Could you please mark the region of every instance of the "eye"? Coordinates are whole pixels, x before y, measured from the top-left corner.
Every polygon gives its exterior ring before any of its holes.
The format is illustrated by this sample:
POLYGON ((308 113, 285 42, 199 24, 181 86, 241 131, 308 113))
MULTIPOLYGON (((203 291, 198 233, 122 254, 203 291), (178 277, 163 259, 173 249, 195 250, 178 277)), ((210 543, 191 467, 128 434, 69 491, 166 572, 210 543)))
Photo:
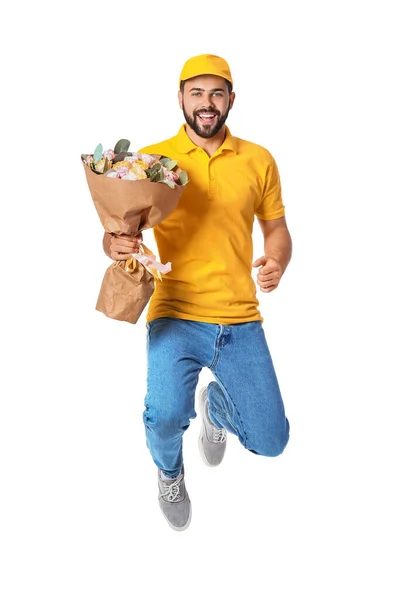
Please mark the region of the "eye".
POLYGON ((193 91, 192 96, 197 96, 201 95, 200 92, 194 92, 193 91))
POLYGON ((216 96, 222 97, 224 95, 220 92, 214 92, 213 95, 216 96))

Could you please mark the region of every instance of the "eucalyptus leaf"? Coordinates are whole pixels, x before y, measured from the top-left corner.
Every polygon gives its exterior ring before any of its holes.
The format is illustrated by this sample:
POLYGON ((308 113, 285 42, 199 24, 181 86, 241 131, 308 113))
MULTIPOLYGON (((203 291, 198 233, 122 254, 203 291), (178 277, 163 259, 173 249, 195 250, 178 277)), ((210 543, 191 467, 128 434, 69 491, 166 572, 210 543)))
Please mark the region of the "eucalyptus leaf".
POLYGON ((187 184, 189 180, 188 175, 186 171, 181 171, 180 175, 179 176, 179 180, 180 182, 183 186, 187 184))
POLYGON ((98 144, 94 152, 94 162, 96 163, 102 158, 103 148, 102 144, 98 144))
POLYGON ((125 151, 121 151, 121 152, 117 154, 113 160, 113 164, 116 164, 114 163, 124 160, 127 156, 131 156, 134 154, 131 152, 125 151))
POLYGON ((175 186, 174 182, 173 182, 169 180, 162 180, 162 182, 167 184, 167 185, 173 189, 175 188, 175 186))
POLYGON ((174 168, 178 163, 178 161, 170 160, 164 165, 164 166, 169 170, 175 169, 174 168))
POLYGON ((125 139, 120 139, 116 144, 114 150, 115 153, 117 154, 128 151, 128 149, 130 145, 131 142, 129 140, 125 139))
POLYGON ((169 158, 165 157, 160 159, 160 163, 164 166, 167 166, 165 165, 171 161, 171 159, 169 158))
POLYGON ((162 170, 156 170, 152 171, 152 168, 151 170, 152 172, 150 173, 149 178, 151 182, 159 182, 163 180, 164 178, 164 174, 162 170))
POLYGON ((158 163, 154 164, 151 168, 146 170, 146 173, 148 177, 149 177, 151 181, 158 181, 162 179, 164 175, 163 174, 162 165, 158 163))

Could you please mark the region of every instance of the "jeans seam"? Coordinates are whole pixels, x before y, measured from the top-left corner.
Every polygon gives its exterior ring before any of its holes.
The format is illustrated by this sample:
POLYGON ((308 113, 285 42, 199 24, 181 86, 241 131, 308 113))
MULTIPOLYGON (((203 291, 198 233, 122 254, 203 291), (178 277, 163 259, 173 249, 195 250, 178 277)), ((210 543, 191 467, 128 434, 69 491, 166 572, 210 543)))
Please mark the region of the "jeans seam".
POLYGON ((213 359, 209 367, 209 368, 213 373, 213 370, 218 360, 219 354, 219 340, 221 336, 223 331, 221 326, 219 326, 220 328, 217 335, 215 342, 215 351, 213 359))
MULTIPOLYGON (((229 420, 226 414, 218 409, 216 409, 215 405, 212 405, 212 406, 214 413, 223 417, 228 420, 229 420)), ((211 407, 211 404, 209 400, 208 402, 211 407)), ((231 424, 233 425, 232 422, 231 424)))

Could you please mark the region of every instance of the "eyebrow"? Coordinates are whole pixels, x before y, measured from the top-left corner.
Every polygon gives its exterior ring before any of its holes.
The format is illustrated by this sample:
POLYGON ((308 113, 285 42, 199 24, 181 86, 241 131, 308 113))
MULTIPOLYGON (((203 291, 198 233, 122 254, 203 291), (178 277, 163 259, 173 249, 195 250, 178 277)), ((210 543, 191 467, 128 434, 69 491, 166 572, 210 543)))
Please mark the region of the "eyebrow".
MULTIPOLYGON (((206 91, 205 89, 197 87, 194 87, 189 90, 190 91, 206 91)), ((223 92, 226 91, 222 88, 214 88, 210 90, 207 91, 214 92, 219 91, 223 92)))

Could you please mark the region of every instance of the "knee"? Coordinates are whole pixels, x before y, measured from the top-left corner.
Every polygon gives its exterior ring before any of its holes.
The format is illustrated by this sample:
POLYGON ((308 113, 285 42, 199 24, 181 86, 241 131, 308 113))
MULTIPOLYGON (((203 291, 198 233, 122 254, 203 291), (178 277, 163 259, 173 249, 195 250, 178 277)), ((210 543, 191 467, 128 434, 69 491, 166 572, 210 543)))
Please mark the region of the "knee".
POLYGON ((289 427, 287 422, 287 426, 284 432, 280 432, 272 433, 261 436, 261 438, 253 440, 247 440, 247 448, 252 452, 259 455, 269 457, 276 457, 282 454, 287 445, 289 437, 289 427))
POLYGON ((174 408, 168 408, 167 406, 158 409, 146 403, 143 415, 143 420, 146 428, 155 432, 156 431, 165 436, 168 436, 179 431, 185 431, 188 427, 190 423, 190 416, 174 408))
POLYGON ((270 440, 267 442, 259 445, 256 450, 249 448, 250 451, 262 456, 269 457, 276 457, 282 454, 287 444, 287 439, 285 442, 280 440, 270 440))

